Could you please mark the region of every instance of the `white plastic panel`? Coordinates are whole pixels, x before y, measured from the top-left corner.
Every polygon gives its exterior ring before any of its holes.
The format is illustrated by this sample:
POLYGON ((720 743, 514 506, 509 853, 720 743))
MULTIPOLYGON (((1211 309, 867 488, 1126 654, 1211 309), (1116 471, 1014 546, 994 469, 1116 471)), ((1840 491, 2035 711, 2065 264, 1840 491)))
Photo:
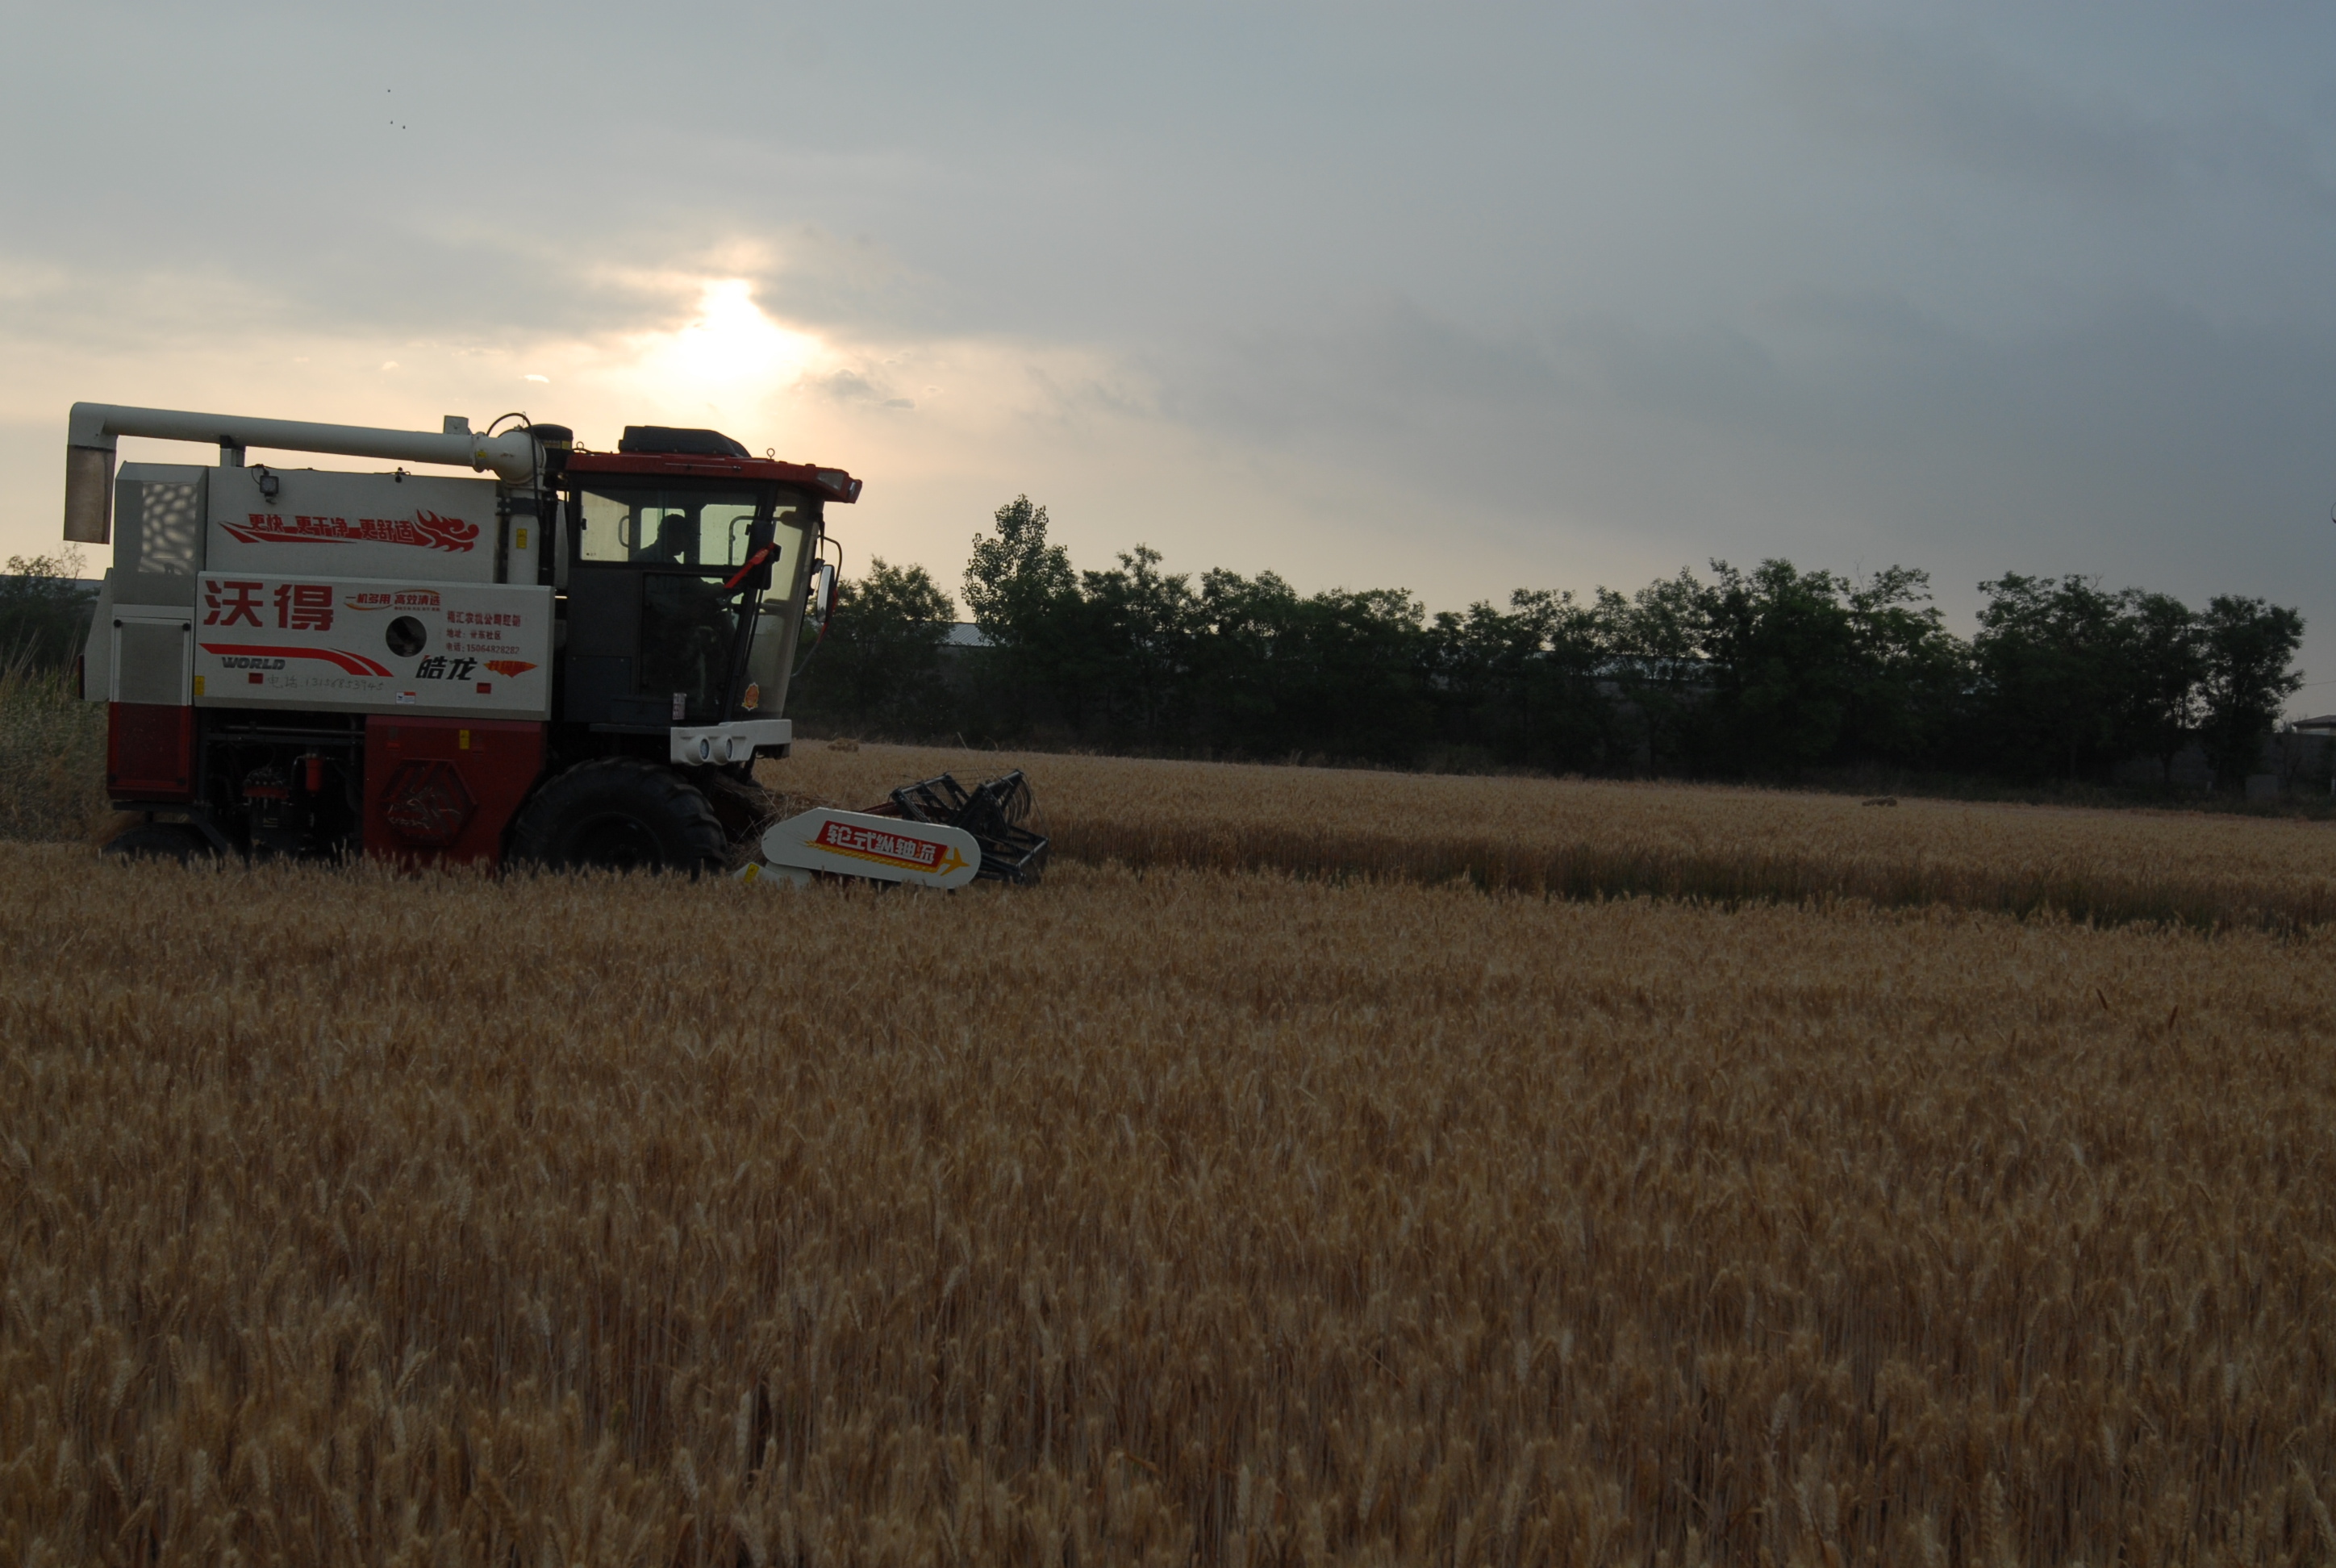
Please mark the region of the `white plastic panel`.
MULTIPOLYGON (((210 468, 194 465, 131 463, 122 465, 116 481, 114 565, 125 579, 187 578, 200 569, 206 517, 204 499, 210 468)), ((126 584, 131 590, 119 596, 126 602, 185 602, 182 591, 173 596, 170 586, 142 581, 126 584)))
POLYGON ((816 807, 770 827, 760 842, 764 862, 770 867, 943 888, 959 888, 975 880, 980 862, 979 845, 970 833, 959 828, 816 807))
POLYGON ((553 591, 544 587, 296 577, 211 570, 202 574, 195 613, 194 700, 199 706, 273 707, 523 719, 549 718, 553 618, 553 591))
POLYGON ((112 643, 107 696, 110 701, 128 704, 183 706, 189 703, 190 625, 183 611, 163 617, 152 612, 118 608, 112 620, 112 643))
POLYGON ((236 573, 391 579, 408 581, 492 583, 495 579, 498 541, 497 486, 492 480, 301 470, 279 471, 255 467, 213 469, 209 484, 206 570, 236 573))
POLYGON ((749 762, 765 753, 784 756, 791 743, 792 723, 785 719, 734 721, 712 726, 674 726, 669 732, 669 760, 681 766, 724 765, 749 762))
POLYGON ((113 582, 116 569, 109 568, 102 580, 83 643, 81 662, 81 697, 94 703, 112 700, 113 659, 113 624, 115 607, 113 582))

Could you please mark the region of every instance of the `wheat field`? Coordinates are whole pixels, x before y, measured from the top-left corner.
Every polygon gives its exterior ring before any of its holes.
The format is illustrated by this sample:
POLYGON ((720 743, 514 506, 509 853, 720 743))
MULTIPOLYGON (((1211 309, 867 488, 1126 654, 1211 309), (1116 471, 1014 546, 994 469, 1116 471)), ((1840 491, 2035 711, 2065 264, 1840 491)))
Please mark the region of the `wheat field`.
POLYGON ((105 791, 106 708, 80 699, 71 672, 36 671, 20 657, 0 660, 0 841, 78 840, 113 825, 105 791))
POLYGON ((2336 834, 2326 823, 2196 813, 1907 799, 1879 808, 1845 796, 1658 783, 1455 776, 869 745, 842 750, 811 742, 784 762, 761 764, 760 775, 773 788, 835 804, 868 805, 902 780, 949 770, 968 780, 1020 766, 1038 784, 1038 803, 1061 854, 1091 861, 1445 881, 1571 897, 1650 895, 1737 902, 1847 898, 1885 906, 1939 904, 2024 914, 2048 911, 2105 923, 2140 921, 2296 930, 2336 920, 2336 834))
MULTIPOLYGON (((1450 854, 1522 831, 1461 821, 1455 800, 1540 821, 1504 781, 1297 780, 1049 760, 1038 781, 1064 846, 1137 845, 1118 864, 1065 857, 1039 889, 945 895, 597 878, 394 877, 375 870, 123 868, 67 845, 0 848, 0 1563, 2314 1563, 2336 1561, 2336 953, 2324 929, 2105 927, 1926 904, 1555 899, 1396 876, 1256 872, 1261 842, 1411 843, 1395 807, 1439 802, 1450 854), (1089 781, 1147 781, 1120 842, 1089 781)), ((1950 815, 1698 794, 1687 806, 1599 794, 1648 843, 1685 843, 1770 809, 1780 844, 1887 858, 1887 831, 1970 867, 2007 848, 2104 868, 2089 823, 2005 814, 1979 843, 1950 815)), ((2301 908, 2285 824, 2152 825, 2113 825, 2239 909, 2301 908)), ((873 748, 793 758, 785 788, 861 796, 918 771, 873 748)))

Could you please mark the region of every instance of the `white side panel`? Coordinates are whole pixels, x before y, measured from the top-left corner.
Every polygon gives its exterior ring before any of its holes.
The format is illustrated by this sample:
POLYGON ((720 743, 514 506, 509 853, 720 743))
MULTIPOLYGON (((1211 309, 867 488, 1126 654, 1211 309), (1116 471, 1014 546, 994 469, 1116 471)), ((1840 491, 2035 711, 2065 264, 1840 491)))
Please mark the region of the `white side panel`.
POLYGON ((190 701, 191 626, 185 612, 161 610, 145 607, 118 607, 110 621, 111 644, 106 694, 110 702, 184 707, 190 701))
MULTIPOLYGON (((504 546, 506 561, 503 581, 518 584, 536 584, 549 542, 548 531, 552 525, 549 520, 521 513, 507 520, 508 539, 504 546)), ((543 509, 548 515, 556 509, 557 502, 548 499, 543 509)))
POLYGON ((970 833, 957 828, 817 807, 774 825, 763 837, 761 847, 764 861, 773 868, 828 873, 944 888, 957 888, 973 881, 980 863, 979 845, 970 833))
POLYGON ((712 726, 674 726, 669 732, 669 761, 682 766, 723 765, 750 762, 761 755, 786 755, 792 742, 792 722, 785 719, 734 721, 712 726))
POLYGON ((209 527, 204 569, 211 572, 385 579, 410 581, 492 583, 498 542, 497 485, 487 480, 302 470, 284 472, 252 467, 214 469, 208 486, 209 527), (268 480, 277 487, 273 497, 263 492, 268 480))
POLYGON ((553 595, 547 587, 237 575, 209 570, 201 577, 196 615, 194 696, 197 706, 276 707, 540 720, 550 717, 553 595))
MULTIPOLYGON (((130 463, 122 464, 116 482, 114 567, 129 579, 186 578, 200 569, 206 519, 204 498, 210 468, 197 465, 130 463)), ((154 593, 156 583, 124 583, 123 602, 173 602, 154 593)))
POLYGON ((112 623, 115 609, 113 589, 114 568, 107 568, 84 640, 81 664, 82 697, 92 702, 111 701, 113 638, 112 623))

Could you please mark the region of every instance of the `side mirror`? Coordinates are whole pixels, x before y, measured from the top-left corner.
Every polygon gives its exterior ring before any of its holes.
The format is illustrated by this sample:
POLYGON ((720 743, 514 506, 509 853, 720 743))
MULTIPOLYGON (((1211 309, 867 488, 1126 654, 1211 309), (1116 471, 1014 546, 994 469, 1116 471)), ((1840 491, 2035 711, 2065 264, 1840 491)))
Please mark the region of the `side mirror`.
POLYGON ((811 611, 823 629, 834 609, 837 585, 836 570, 832 563, 822 561, 812 582, 811 611))

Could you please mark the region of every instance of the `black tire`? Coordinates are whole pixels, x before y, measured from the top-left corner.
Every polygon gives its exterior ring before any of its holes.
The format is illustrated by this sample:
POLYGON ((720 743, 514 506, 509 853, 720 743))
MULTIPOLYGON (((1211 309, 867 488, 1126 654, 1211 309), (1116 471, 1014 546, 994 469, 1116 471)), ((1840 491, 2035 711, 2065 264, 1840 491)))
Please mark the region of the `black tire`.
POLYGON ((185 824, 148 823, 130 827, 102 846, 104 855, 131 860, 169 860, 182 864, 216 858, 217 849, 199 829, 185 824))
POLYGON ((779 818, 779 802, 747 773, 743 778, 730 770, 700 769, 700 784, 732 848, 758 841, 762 831, 779 818))
POLYGON ((632 758, 601 758, 575 765, 546 784, 521 811, 511 833, 511 860, 555 870, 676 871, 697 876, 720 871, 727 859, 725 834, 706 797, 673 770, 632 758))

